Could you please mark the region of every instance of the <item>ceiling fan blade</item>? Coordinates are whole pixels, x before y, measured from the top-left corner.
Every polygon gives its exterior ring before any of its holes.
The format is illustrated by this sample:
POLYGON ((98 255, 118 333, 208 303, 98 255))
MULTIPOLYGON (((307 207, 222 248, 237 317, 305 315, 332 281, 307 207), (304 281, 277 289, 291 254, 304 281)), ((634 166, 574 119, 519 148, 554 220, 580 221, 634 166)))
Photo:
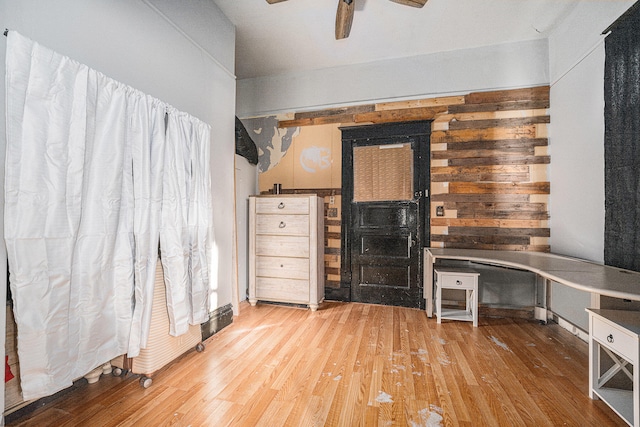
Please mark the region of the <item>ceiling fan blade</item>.
POLYGON ((389 0, 396 3, 414 7, 420 8, 424 6, 426 4, 427 0, 389 0))
POLYGON ((266 3, 272 4, 282 2, 287 0, 265 0, 268 2, 266 3))
POLYGON ((347 38, 349 36, 352 24, 355 8, 355 0, 338 0, 338 6, 337 10, 336 19, 335 36, 336 40, 347 38))

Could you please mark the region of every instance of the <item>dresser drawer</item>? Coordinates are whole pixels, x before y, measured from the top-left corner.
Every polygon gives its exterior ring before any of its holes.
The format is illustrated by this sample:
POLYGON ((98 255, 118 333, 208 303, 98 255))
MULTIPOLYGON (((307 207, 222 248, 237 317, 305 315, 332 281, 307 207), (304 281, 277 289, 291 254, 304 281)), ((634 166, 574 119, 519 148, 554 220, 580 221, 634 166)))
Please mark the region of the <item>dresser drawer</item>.
POLYGON ((261 214, 256 216, 256 234, 268 234, 291 235, 309 235, 309 217, 306 215, 285 215, 261 214))
POLYGON ((256 276, 264 277, 285 278, 305 280, 309 280, 309 258, 303 258, 277 257, 273 256, 258 256, 256 259, 256 276))
POLYGON ((265 213, 270 214, 309 214, 309 197, 262 197, 256 199, 256 213, 261 214, 265 213))
POLYGON ((256 277, 256 299, 299 303, 308 303, 310 298, 309 293, 309 282, 305 280, 267 278, 263 277, 256 277))
POLYGON ((638 342, 636 337, 628 333, 624 330, 612 324, 601 318, 593 316, 592 320, 591 331, 592 337, 618 354, 626 358, 627 360, 632 361, 638 357, 637 353, 638 351, 638 342))
POLYGON ((310 253, 310 244, 308 236, 267 235, 256 235, 255 242, 255 254, 259 256, 261 255, 266 256, 277 254, 277 255, 285 257, 295 257, 308 258, 310 253))

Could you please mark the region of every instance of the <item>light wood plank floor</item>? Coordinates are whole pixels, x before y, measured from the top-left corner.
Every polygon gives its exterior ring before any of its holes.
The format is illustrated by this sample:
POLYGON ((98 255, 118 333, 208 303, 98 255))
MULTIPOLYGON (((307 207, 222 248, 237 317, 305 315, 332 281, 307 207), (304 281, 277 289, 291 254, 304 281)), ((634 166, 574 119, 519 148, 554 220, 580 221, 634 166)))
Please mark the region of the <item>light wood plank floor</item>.
POLYGON ((205 353, 190 352, 154 375, 152 387, 143 390, 134 374, 121 377, 104 376, 93 386, 80 379, 73 390, 27 416, 7 425, 34 426, 148 426, 165 425, 188 426, 475 426, 489 425, 512 426, 619 426, 626 425, 603 402, 590 400, 588 396, 588 345, 556 325, 541 325, 531 320, 481 317, 477 329, 467 322, 444 322, 439 325, 419 310, 353 303, 324 302, 318 311, 264 304, 252 307, 244 303, 233 324, 208 340, 205 353))

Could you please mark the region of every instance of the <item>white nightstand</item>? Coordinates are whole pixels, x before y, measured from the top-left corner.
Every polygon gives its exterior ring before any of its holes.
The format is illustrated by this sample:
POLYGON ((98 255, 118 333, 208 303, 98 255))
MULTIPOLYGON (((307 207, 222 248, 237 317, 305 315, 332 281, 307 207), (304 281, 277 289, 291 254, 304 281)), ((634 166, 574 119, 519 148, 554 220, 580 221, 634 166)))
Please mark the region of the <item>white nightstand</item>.
POLYGON ((478 307, 478 281, 479 273, 473 270, 461 268, 445 267, 437 267, 434 269, 435 277, 435 293, 434 302, 437 320, 438 324, 443 319, 469 321, 473 321, 473 326, 477 328, 478 315, 477 311, 478 307), (464 290, 466 298, 464 310, 460 309, 442 308, 442 289, 451 289, 464 290))
POLYGON ((640 353, 640 312, 634 311, 596 309, 587 309, 589 316, 589 366, 589 396, 593 399, 601 398, 605 402, 631 426, 640 426, 640 367, 639 363, 640 353), (620 382, 620 377, 625 381, 620 382))

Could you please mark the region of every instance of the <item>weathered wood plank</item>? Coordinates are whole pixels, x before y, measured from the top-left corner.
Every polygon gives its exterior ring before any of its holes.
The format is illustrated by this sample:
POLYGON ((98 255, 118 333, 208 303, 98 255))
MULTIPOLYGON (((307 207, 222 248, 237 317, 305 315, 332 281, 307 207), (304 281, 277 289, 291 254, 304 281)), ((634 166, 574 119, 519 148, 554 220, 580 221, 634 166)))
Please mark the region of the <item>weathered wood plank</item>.
POLYGON ((474 92, 465 96, 465 103, 468 104, 494 103, 499 102, 514 101, 537 100, 549 100, 550 96, 550 86, 538 86, 537 87, 518 89, 481 92, 474 92))
POLYGON ((537 137, 535 125, 522 126, 509 128, 466 129, 443 131, 436 131, 431 133, 431 143, 447 143, 452 142, 475 141, 497 140, 527 138, 532 139, 537 137))
POLYGON ((449 130, 472 129, 482 129, 498 127, 514 127, 545 123, 550 123, 550 116, 547 115, 541 116, 521 118, 497 119, 461 121, 459 120, 453 121, 449 123, 449 130))
POLYGON ((468 193, 462 194, 443 193, 441 194, 431 194, 431 202, 457 201, 460 202, 502 202, 525 203, 530 200, 529 194, 512 194, 514 193, 507 194, 485 193, 480 194, 468 193))
POLYGON ((453 182, 457 181, 462 182, 488 181, 497 182, 526 182, 530 181, 530 176, 528 172, 512 173, 491 172, 473 173, 431 174, 431 182, 453 182))
POLYGON ((548 212, 523 211, 499 210, 484 210, 466 211, 457 211, 457 217, 461 219, 482 218, 504 219, 517 220, 548 220, 549 216, 548 212))
POLYGON ((327 255, 340 255, 340 248, 326 247, 324 249, 324 254, 327 255))
POLYGON ((494 227, 517 228, 541 228, 543 221, 541 220, 516 220, 508 219, 486 218, 453 218, 431 217, 431 226, 440 226, 475 227, 494 227))
POLYGON ((497 158, 513 156, 519 157, 526 156, 534 156, 535 152, 534 147, 519 147, 495 149, 449 149, 445 151, 432 151, 431 156, 432 160, 447 159, 476 158, 481 158, 485 159, 490 158, 497 158))
POLYGON ((499 202, 482 202, 478 203, 470 202, 464 202, 448 201, 444 203, 445 209, 455 209, 459 211, 489 211, 494 210, 498 211, 531 212, 547 212, 548 206, 546 203, 521 203, 499 202))
POLYGON ((473 141, 456 141, 447 143, 447 149, 493 149, 506 148, 529 147, 548 146, 548 138, 519 138, 517 139, 487 140, 473 141))
POLYGON ((355 115, 340 115, 338 116, 332 116, 324 117, 310 118, 287 120, 283 120, 278 122, 278 128, 301 127, 306 126, 321 125, 326 124, 349 123, 353 123, 355 115))
MULTIPOLYGON (((495 250, 527 251, 538 252, 550 252, 550 245, 511 245, 491 244, 473 243, 475 244, 458 243, 444 242, 444 247, 449 248, 472 249, 495 250)), ((436 242, 433 239, 432 242, 436 242)))
MULTIPOLYGON (((498 119, 505 119, 531 117, 548 115, 548 108, 540 108, 542 109, 516 110, 486 111, 475 111, 463 113, 448 113, 439 115, 434 121, 434 123, 447 123, 454 121, 470 121, 498 119)), ((481 106, 485 104, 470 104, 474 106, 481 106)))
POLYGON ((530 237, 526 236, 509 236, 499 235, 493 236, 483 235, 479 236, 467 235, 432 235, 430 240, 447 243, 453 243, 470 245, 466 247, 472 247, 472 245, 482 244, 495 245, 530 245, 530 237))
POLYGON ((492 112, 502 111, 531 110, 546 109, 550 107, 550 102, 547 100, 536 100, 534 101, 515 101, 475 104, 454 105, 449 107, 448 111, 450 114, 467 113, 492 112))
POLYGON ((535 237, 550 237, 550 228, 513 228, 491 227, 464 227, 450 226, 448 229, 448 235, 469 236, 492 236, 535 237))
POLYGON ((333 116, 345 116, 375 111, 375 104, 367 104, 369 105, 349 106, 345 107, 321 110, 295 113, 294 120, 306 119, 327 118, 333 116))
POLYGON ((510 156, 482 157, 459 159, 451 159, 447 162, 450 166, 495 165, 511 165, 518 164, 522 165, 545 164, 550 164, 550 156, 518 156, 512 155, 510 156))
POLYGON ((464 104, 465 100, 465 96, 452 96, 448 97, 432 98, 415 100, 401 101, 381 103, 375 104, 375 111, 381 111, 403 109, 421 108, 425 107, 446 106, 464 104))
POLYGON ((341 220, 339 219, 325 219, 324 224, 326 226, 341 226, 341 220))
POLYGON ((471 174, 500 173, 525 173, 529 171, 529 166, 525 165, 491 165, 487 166, 456 166, 434 167, 431 168, 431 176, 439 174, 458 174, 467 173, 471 174))
POLYGON ((357 123, 384 123, 406 121, 429 120, 433 119, 437 115, 447 111, 447 106, 437 106, 435 107, 413 108, 408 109, 377 111, 369 113, 356 114, 353 120, 357 123))
POLYGON ((449 192, 453 194, 457 193, 466 194, 481 194, 485 193, 508 194, 550 194, 550 182, 535 182, 533 183, 451 183, 449 186, 449 192))
POLYGON ((278 125, 277 123, 278 128, 300 127, 313 125, 313 119, 301 119, 299 120, 284 120, 278 121, 278 125))

